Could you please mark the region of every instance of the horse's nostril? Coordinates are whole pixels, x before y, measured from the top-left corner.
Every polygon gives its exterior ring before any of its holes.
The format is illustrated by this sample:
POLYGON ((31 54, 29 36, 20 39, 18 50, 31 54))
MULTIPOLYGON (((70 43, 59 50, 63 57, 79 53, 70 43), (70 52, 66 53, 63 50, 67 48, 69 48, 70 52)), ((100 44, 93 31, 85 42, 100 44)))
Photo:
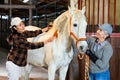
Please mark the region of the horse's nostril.
POLYGON ((80 49, 83 50, 83 46, 80 46, 80 49))
POLYGON ((77 24, 73 24, 74 27, 77 27, 77 24))

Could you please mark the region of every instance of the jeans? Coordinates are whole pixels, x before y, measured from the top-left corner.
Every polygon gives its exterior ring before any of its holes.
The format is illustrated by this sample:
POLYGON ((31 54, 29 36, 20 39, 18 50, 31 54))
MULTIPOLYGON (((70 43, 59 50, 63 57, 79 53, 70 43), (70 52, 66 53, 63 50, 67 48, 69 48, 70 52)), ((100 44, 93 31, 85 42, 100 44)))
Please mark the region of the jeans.
POLYGON ((110 80, 110 73, 108 69, 107 71, 99 73, 89 73, 90 79, 91 80, 110 80))
POLYGON ((20 67, 15 64, 11 61, 7 61, 6 64, 6 69, 8 73, 8 80, 19 80, 21 69, 20 67))

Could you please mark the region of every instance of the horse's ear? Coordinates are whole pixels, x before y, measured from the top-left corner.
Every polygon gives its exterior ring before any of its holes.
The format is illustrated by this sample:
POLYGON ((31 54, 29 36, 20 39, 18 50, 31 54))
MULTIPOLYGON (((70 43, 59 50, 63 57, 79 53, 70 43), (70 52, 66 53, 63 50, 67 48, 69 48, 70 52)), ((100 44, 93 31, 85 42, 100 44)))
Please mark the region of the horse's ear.
POLYGON ((83 15, 85 13, 86 9, 86 7, 84 6, 81 11, 83 15))
POLYGON ((70 10, 70 6, 68 6, 68 10, 70 10))
POLYGON ((73 10, 69 5, 68 8, 71 15, 75 14, 73 12, 73 10))

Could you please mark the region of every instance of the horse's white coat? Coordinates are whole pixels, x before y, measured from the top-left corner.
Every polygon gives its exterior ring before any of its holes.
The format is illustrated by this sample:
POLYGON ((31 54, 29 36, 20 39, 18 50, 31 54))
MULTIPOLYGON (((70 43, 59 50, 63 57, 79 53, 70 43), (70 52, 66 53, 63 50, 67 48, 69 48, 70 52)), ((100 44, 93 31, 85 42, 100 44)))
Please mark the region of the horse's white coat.
MULTIPOLYGON (((75 10, 69 9, 69 11, 67 11, 62 14, 54 21, 53 26, 48 32, 41 34, 35 38, 29 39, 29 41, 36 42, 44 41, 45 40, 54 34, 55 31, 58 30, 58 37, 51 42, 47 44, 43 47, 38 49, 30 50, 28 52, 28 63, 37 66, 47 66, 48 68, 48 80, 54 80, 55 78, 55 73, 59 68, 59 80, 65 80, 66 75, 68 68, 68 66, 73 57, 73 49, 71 43, 72 43, 71 41, 70 32, 73 32, 78 38, 83 37, 85 38, 86 26, 87 24, 85 19, 84 12, 79 10, 75 10), (73 24, 77 24, 77 27, 73 27, 73 24)), ((29 64, 27 67, 22 69, 22 79, 24 80, 28 80, 29 72, 30 74, 31 67, 29 64)), ((82 54, 82 52, 84 52, 87 45, 86 41, 79 41, 77 47, 79 49, 80 49, 80 45, 81 47, 82 45, 84 50, 79 50, 82 54)), ((32 29, 32 27, 32 26, 29 28, 33 30, 38 28, 33 27, 35 29, 32 29)), ((75 39, 73 37, 73 39, 75 43, 75 39)))

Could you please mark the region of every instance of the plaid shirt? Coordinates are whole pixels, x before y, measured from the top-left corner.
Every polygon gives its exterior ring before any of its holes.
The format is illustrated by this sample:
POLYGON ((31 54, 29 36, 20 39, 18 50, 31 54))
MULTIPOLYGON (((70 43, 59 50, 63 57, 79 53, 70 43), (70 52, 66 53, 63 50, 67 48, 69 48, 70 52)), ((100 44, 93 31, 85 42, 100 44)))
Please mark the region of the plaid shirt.
POLYGON ((12 61, 14 63, 19 66, 25 66, 27 63, 27 50, 30 49, 34 49, 39 48, 44 46, 44 42, 42 42, 32 43, 27 41, 27 38, 32 37, 38 36, 37 35, 42 33, 42 31, 41 30, 37 30, 35 31, 26 31, 22 33, 13 34, 11 35, 7 37, 9 45, 11 42, 12 42, 12 46, 8 54, 8 58, 7 56, 8 60, 8 61, 12 61), (12 37, 12 40, 10 43, 9 40, 10 36, 12 37))

